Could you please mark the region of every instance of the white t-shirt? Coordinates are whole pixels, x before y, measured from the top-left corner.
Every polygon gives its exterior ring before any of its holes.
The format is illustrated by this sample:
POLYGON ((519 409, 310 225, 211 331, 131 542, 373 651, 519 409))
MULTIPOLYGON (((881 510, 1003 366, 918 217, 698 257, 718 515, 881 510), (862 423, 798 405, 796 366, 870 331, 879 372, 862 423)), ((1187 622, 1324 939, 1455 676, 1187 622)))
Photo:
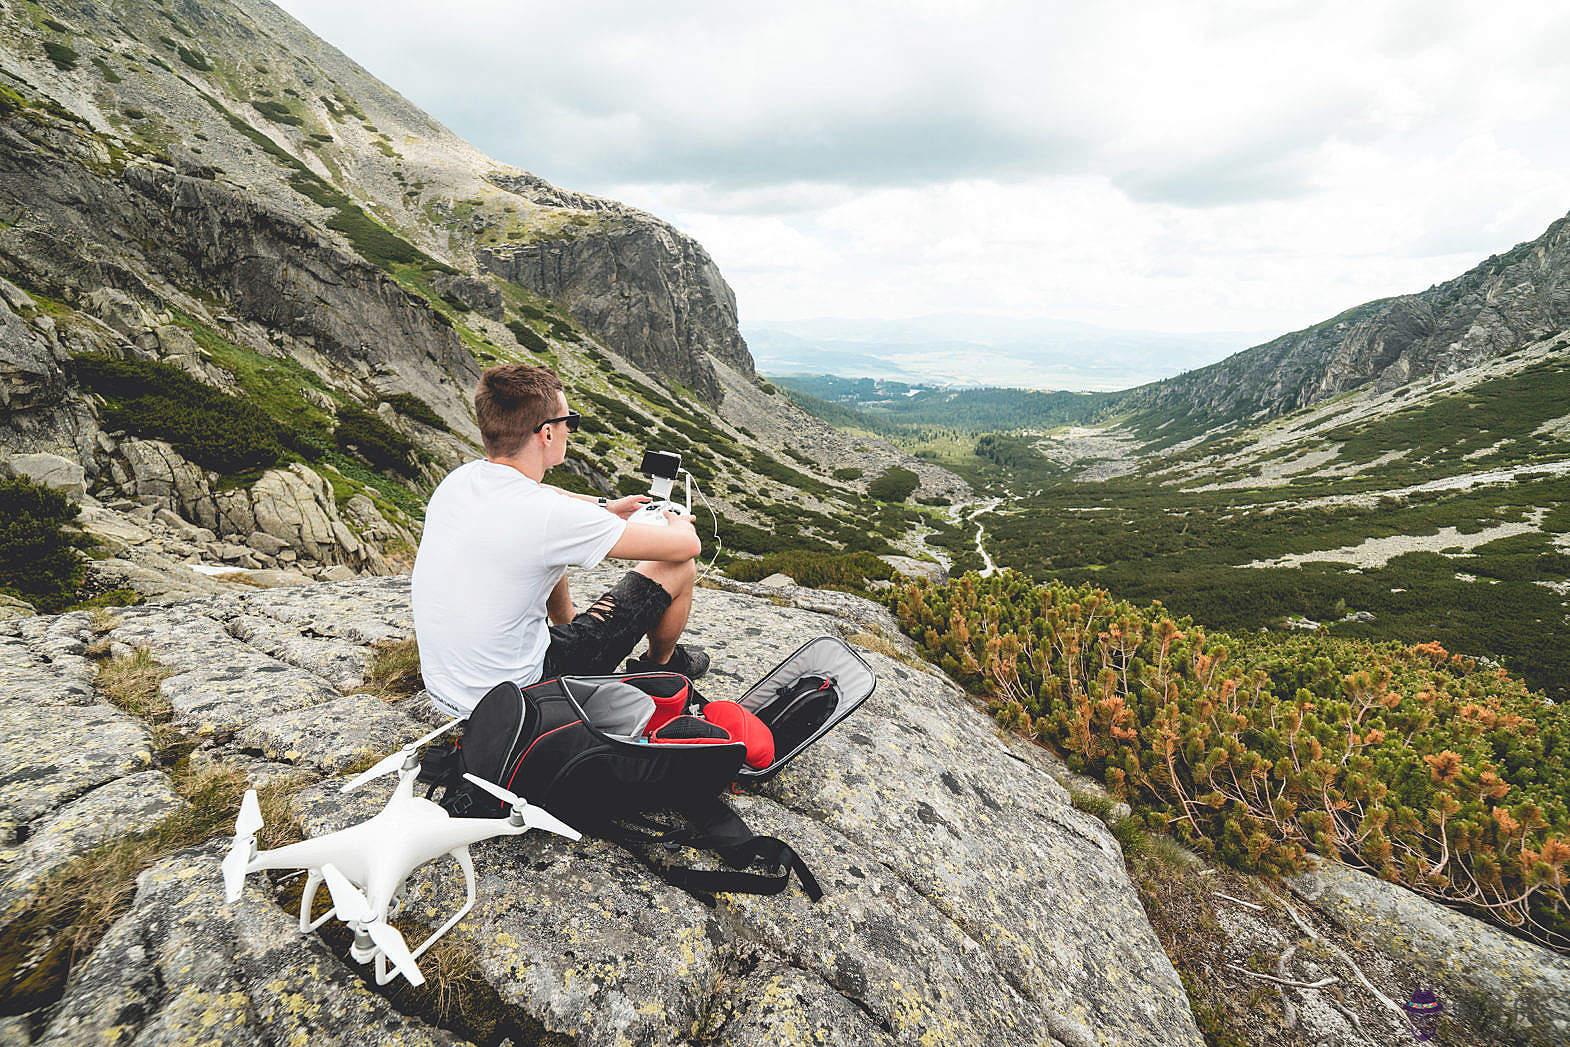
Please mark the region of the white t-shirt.
POLYGON ((627 523, 601 507, 542 486, 511 467, 479 459, 456 468, 440 484, 431 497, 411 581, 411 597, 423 679, 437 707, 451 715, 466 717, 481 697, 496 684, 510 679, 522 686, 538 681, 549 642, 546 601, 568 566, 590 567, 600 562, 620 538, 627 523))

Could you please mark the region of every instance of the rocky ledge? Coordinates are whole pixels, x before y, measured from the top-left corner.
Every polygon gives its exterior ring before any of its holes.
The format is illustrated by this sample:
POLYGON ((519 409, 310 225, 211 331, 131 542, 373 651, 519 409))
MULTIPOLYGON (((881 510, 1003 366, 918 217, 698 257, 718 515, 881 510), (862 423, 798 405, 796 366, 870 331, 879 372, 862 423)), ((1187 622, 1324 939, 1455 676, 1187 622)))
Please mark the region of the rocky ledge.
MULTIPOLYGON (((1100 822, 1075 810, 1039 752, 1004 737, 948 680, 910 656, 881 610, 858 600, 855 614, 825 614, 730 591, 701 591, 689 634, 715 657, 706 693, 733 697, 810 636, 843 630, 865 646, 881 686, 863 708, 767 787, 732 799, 755 828, 790 840, 814 868, 827 894, 815 905, 794 889, 776 898, 721 895, 711 903, 666 885, 638 855, 600 841, 527 836, 475 847, 482 899, 453 937, 515 1041, 552 1043, 1199 1044, 1185 994, 1128 881, 1117 844, 1100 822)), ((335 790, 346 767, 418 735, 432 718, 423 695, 388 700, 365 690, 374 645, 411 634, 406 578, 368 579, 212 596, 164 607, 124 609, 115 621, 75 614, 0 623, 1 899, 8 924, 38 902, 37 886, 110 837, 157 828, 183 809, 158 742, 172 730, 197 747, 185 761, 239 768, 254 782, 293 780, 286 805, 307 832, 340 826, 376 809, 387 785, 345 799, 335 790), (100 696, 93 659, 145 647, 169 673, 159 688, 172 721, 153 726, 100 696)), ((367 987, 338 940, 296 934, 283 892, 255 876, 238 905, 223 905, 218 874, 222 832, 200 845, 158 855, 90 950, 78 956, 60 999, 0 1021, 0 1043, 447 1043, 479 1034, 410 1007, 402 996, 367 987)), ((402 912, 432 923, 460 897, 452 870, 439 864, 414 877, 402 912)), ((580 604, 615 577, 604 568, 575 579, 580 604)))

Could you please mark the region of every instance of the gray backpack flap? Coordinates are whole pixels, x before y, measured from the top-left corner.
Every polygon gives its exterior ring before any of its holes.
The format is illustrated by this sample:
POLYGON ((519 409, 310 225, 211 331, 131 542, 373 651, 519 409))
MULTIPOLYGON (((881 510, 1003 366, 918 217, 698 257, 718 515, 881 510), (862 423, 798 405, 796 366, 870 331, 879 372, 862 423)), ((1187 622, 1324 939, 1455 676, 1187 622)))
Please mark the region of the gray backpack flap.
POLYGON ((736 775, 739 782, 762 782, 771 778, 866 701, 874 692, 877 681, 873 670, 857 652, 838 637, 824 635, 809 641, 778 665, 736 701, 768 725, 774 736, 775 760, 765 768, 742 767, 736 775))

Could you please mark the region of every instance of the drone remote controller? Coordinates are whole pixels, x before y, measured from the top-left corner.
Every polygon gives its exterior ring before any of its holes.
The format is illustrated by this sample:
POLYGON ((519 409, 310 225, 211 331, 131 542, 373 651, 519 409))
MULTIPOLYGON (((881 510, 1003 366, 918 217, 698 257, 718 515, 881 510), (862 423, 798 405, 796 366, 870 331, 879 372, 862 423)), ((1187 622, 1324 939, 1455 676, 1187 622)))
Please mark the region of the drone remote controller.
POLYGON ((652 526, 668 526, 667 512, 673 511, 683 515, 690 515, 692 502, 691 474, 680 468, 680 455, 671 452, 647 451, 639 470, 651 478, 650 502, 640 507, 628 522, 652 526), (679 472, 685 477, 684 503, 672 499, 673 484, 679 472))

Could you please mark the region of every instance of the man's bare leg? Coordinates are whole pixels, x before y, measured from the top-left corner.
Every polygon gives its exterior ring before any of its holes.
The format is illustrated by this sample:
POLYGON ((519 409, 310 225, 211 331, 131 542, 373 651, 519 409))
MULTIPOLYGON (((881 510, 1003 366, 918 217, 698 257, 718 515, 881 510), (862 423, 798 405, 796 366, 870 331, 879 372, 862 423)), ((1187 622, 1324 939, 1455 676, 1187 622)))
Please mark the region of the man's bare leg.
POLYGON ((672 603, 648 635, 649 646, 648 660, 661 665, 669 660, 690 616, 697 565, 693 559, 677 563, 658 561, 641 561, 633 569, 661 585, 672 598, 672 603))

